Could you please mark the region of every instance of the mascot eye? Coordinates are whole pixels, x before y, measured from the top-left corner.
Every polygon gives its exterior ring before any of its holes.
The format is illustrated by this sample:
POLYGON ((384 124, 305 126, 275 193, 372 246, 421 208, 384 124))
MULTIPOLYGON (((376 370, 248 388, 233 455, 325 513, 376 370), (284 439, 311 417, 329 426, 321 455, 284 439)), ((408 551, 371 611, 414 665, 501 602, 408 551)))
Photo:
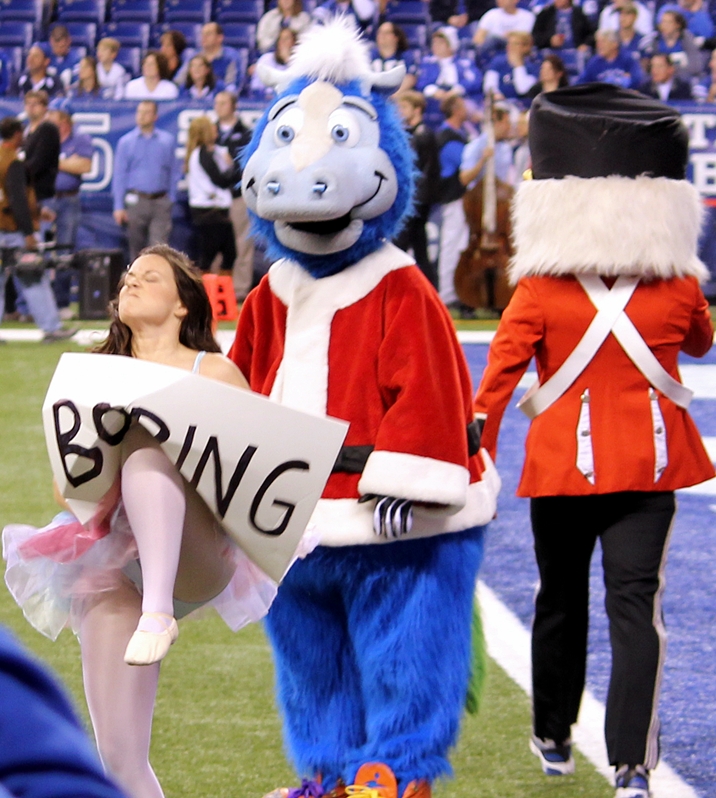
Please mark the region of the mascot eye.
POLYGON ((295 135, 294 129, 288 125, 285 124, 278 127, 276 132, 276 136, 279 141, 283 143, 288 143, 292 141, 295 135))
POLYGON ((356 145, 360 139, 360 123, 354 114, 345 108, 339 108, 330 115, 328 122, 328 127, 331 136, 334 142, 344 147, 352 147, 356 145))
POLYGON ((300 109, 294 106, 289 109, 278 117, 274 135, 275 143, 281 146, 290 144, 301 129, 304 122, 304 114, 300 109))

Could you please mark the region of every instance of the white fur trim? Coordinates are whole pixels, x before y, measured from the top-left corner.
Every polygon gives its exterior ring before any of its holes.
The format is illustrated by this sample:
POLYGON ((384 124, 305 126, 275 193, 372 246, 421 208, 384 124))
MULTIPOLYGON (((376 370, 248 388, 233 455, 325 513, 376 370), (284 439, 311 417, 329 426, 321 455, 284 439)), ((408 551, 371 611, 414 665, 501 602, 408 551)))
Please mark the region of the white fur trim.
POLYGON ((370 454, 357 488, 362 495, 372 493, 425 502, 431 502, 447 505, 451 512, 456 512, 465 505, 467 488, 469 484, 469 471, 463 466, 448 462, 411 454, 391 451, 377 450, 370 454))
MULTIPOLYGON (((444 510, 433 510, 418 506, 414 507, 413 525, 410 533, 397 541, 410 540, 461 531, 472 527, 485 525, 494 517, 497 505, 497 498, 501 485, 501 480, 494 465, 485 451, 481 449, 485 470, 482 481, 468 485, 464 507, 456 513, 444 510)), ((318 535, 320 544, 333 547, 393 542, 377 536, 373 530, 373 502, 360 504, 354 499, 340 499, 334 500, 320 499, 309 524, 312 534, 318 535)))
POLYGON ((535 275, 598 274, 604 276, 628 275, 664 279, 675 277, 693 276, 702 281, 709 279, 709 272, 697 256, 697 246, 704 213, 703 205, 696 188, 685 180, 642 177, 634 179, 616 176, 586 179, 569 176, 563 179, 523 181, 517 190, 512 212, 515 253, 509 272, 511 282, 516 283, 521 277, 535 275))
POLYGON ((370 78, 371 74, 369 55, 369 44, 363 38, 350 17, 338 15, 324 25, 315 24, 303 32, 290 60, 286 76, 291 79, 303 76, 310 78, 339 84, 357 80, 363 81, 370 78))
POLYGON ((370 293, 389 272, 415 263, 411 257, 391 244, 386 244, 378 250, 337 274, 317 280, 295 262, 284 259, 273 264, 269 271, 269 281, 272 292, 288 307, 284 354, 270 395, 271 399, 287 406, 316 415, 325 416, 327 408, 328 358, 331 324, 336 311, 350 306, 370 293))

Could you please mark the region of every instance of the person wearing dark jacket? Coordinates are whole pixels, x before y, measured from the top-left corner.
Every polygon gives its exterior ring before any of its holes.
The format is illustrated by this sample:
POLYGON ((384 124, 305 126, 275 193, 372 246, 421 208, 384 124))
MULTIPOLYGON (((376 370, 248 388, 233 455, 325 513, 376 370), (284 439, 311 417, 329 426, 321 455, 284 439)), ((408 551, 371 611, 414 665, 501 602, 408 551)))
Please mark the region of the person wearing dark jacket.
POLYGON ((23 147, 25 154, 25 166, 29 181, 34 189, 37 200, 40 204, 54 196, 61 146, 60 135, 57 127, 46 119, 49 99, 45 91, 30 91, 25 95, 24 104, 29 123, 26 129, 23 147))
POLYGON ((691 86, 689 82, 675 74, 675 68, 670 56, 665 53, 657 53, 651 57, 649 70, 650 78, 640 86, 639 91, 663 102, 689 101, 693 100, 691 86))
POLYGON ((190 208, 192 220, 199 237, 200 254, 196 264, 202 272, 208 272, 216 255, 222 254, 221 272, 231 273, 236 255, 234 233, 229 213, 232 201, 231 187, 237 183, 236 170, 226 148, 216 145, 217 133, 213 123, 206 115, 192 120, 189 129, 185 164, 190 208))
POLYGON ((563 49, 585 49, 594 45, 594 30, 592 24, 579 6, 573 6, 572 0, 554 0, 538 13, 532 32, 535 45, 538 49, 550 48, 554 50, 563 49))
POLYGON ((438 289, 438 278, 436 264, 429 259, 427 248, 427 237, 425 227, 430 211, 433 191, 439 177, 438 149, 435 134, 423 121, 423 115, 426 105, 425 97, 419 92, 411 90, 400 93, 398 99, 398 107, 411 138, 411 144, 415 152, 415 164, 419 174, 416 178, 414 206, 414 212, 406 222, 403 229, 393 242, 404 251, 412 250, 417 265, 434 287, 438 289))

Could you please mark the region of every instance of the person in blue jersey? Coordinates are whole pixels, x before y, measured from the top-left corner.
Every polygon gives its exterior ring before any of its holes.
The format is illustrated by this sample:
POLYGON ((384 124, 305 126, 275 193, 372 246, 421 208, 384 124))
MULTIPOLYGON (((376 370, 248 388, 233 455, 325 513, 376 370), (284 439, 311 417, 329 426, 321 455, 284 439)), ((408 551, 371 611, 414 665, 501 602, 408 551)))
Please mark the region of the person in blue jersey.
POLYGON ((709 4, 703 0, 680 0, 676 2, 668 2, 660 6, 657 15, 657 24, 661 19, 663 14, 669 11, 680 13, 686 21, 688 29, 695 38, 700 47, 704 40, 714 37, 714 23, 709 12, 709 4))
POLYGON ((442 102, 451 92, 477 99, 482 97, 482 73, 471 60, 457 56, 458 38, 456 30, 448 26, 443 26, 433 33, 431 41, 431 54, 423 57, 419 66, 416 90, 421 91, 427 98, 442 102))
POLYGON ((84 52, 78 47, 73 48, 70 33, 65 25, 57 24, 51 29, 49 37, 49 45, 45 51, 49 59, 48 73, 56 77, 61 81, 63 87, 66 91, 77 76, 79 62, 84 52))
POLYGON ((492 59, 485 73, 483 88, 485 94, 491 91, 500 95, 504 98, 512 100, 525 97, 537 82, 539 73, 539 64, 531 57, 532 45, 532 39, 531 34, 515 31, 508 34, 505 52, 497 55, 492 59))
POLYGON ((641 44, 642 55, 651 56, 657 53, 664 53, 670 55, 680 77, 687 79, 700 74, 702 70, 703 58, 695 42, 692 34, 687 28, 685 19, 678 11, 667 11, 661 15, 657 28, 653 35, 645 39, 641 44))
POLYGON ((406 73, 400 88, 399 92, 411 89, 415 86, 418 67, 413 53, 410 49, 406 35, 402 28, 390 21, 385 21, 377 28, 375 45, 371 49, 370 55, 371 67, 375 72, 384 72, 400 64, 404 65, 406 73))
POLYGON ((210 63, 204 55, 198 54, 191 58, 185 83, 179 94, 180 98, 188 101, 205 100, 212 100, 219 91, 223 90, 223 82, 217 79, 210 63))
POLYGON ((597 52, 587 63, 584 70, 577 79, 577 83, 603 82, 626 88, 637 89, 642 82, 643 76, 639 63, 628 54, 623 52, 620 45, 618 32, 613 30, 599 30, 596 35, 596 48, 597 52))

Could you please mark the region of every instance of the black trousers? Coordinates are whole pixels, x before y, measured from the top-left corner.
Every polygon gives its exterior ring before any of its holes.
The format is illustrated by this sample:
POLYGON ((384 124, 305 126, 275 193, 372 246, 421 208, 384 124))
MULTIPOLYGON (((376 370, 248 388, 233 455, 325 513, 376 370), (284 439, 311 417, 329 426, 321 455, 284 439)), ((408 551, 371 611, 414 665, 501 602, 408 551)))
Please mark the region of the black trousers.
POLYGON ((540 575, 532 637, 533 721, 536 736, 561 742, 569 738, 571 725, 576 722, 585 680, 588 620, 589 566, 596 539, 600 537, 612 657, 612 666, 606 708, 606 742, 611 765, 642 764, 650 770, 657 764, 659 727, 656 713, 665 648, 665 634, 661 608, 666 550, 676 503, 672 492, 627 492, 597 496, 532 498, 531 515, 536 558, 540 575))
POLYGON ((405 251, 412 250, 417 265, 433 286, 438 289, 438 279, 437 264, 429 260, 427 245, 426 218, 421 216, 413 216, 406 221, 404 227, 400 233, 394 240, 394 244, 405 251))
POLYGON ((192 218, 198 238, 199 254, 197 265, 202 272, 208 272, 216 255, 221 252, 222 260, 220 267, 222 271, 232 271, 237 252, 233 227, 229 215, 228 209, 192 209, 192 218))

